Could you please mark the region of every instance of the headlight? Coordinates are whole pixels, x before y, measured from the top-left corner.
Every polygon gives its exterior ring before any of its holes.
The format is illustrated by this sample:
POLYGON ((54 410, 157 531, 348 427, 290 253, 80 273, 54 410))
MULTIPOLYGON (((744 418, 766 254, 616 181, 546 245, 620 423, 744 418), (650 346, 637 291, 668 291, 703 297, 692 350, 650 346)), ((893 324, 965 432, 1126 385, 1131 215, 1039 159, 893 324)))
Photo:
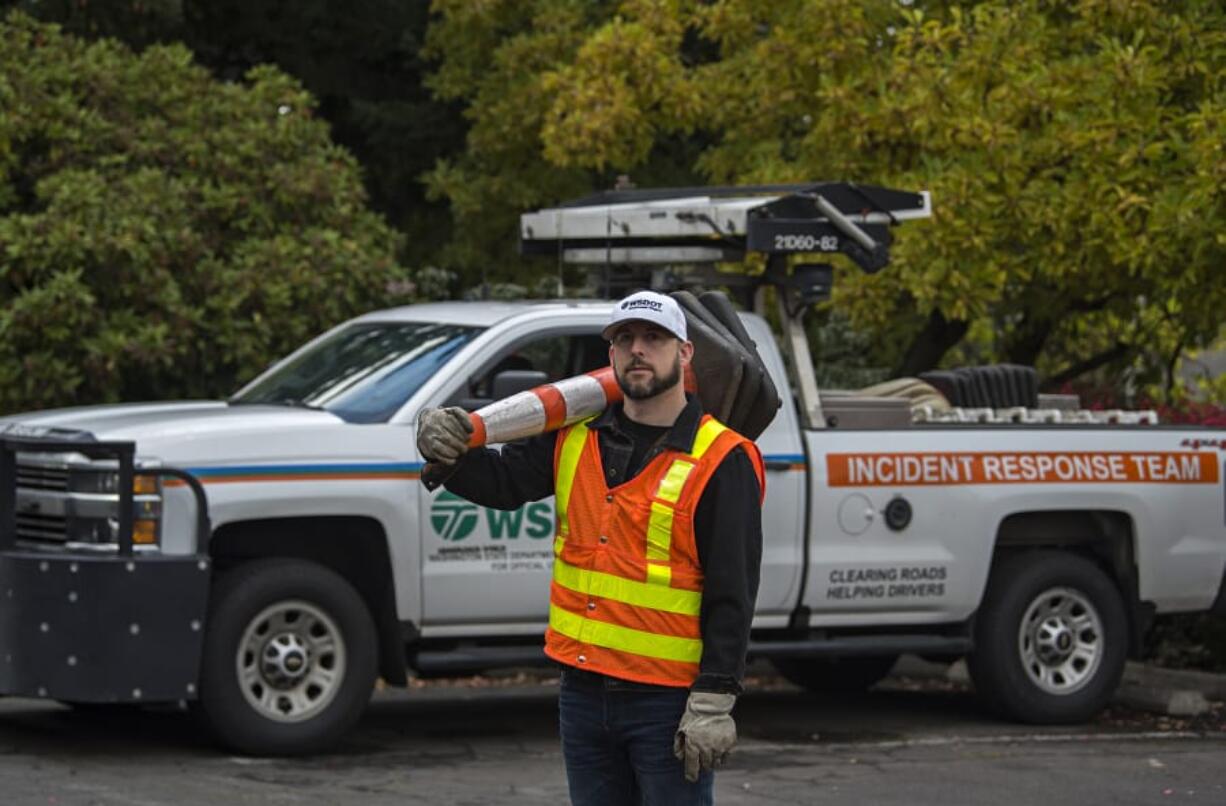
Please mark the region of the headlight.
MULTIPOLYGON (((70 542, 103 544, 118 542, 118 472, 110 469, 73 468, 69 475, 68 489, 72 512, 66 525, 67 538, 70 542)), ((133 481, 132 543, 136 545, 156 545, 159 541, 162 509, 161 480, 157 476, 135 475, 133 481)))
MULTIPOLYGON (((101 470, 74 470, 69 477, 69 491, 100 494, 118 494, 118 475, 117 471, 101 470)), ((159 478, 155 476, 136 475, 133 480, 133 494, 138 495, 158 495, 161 491, 161 483, 159 478)))

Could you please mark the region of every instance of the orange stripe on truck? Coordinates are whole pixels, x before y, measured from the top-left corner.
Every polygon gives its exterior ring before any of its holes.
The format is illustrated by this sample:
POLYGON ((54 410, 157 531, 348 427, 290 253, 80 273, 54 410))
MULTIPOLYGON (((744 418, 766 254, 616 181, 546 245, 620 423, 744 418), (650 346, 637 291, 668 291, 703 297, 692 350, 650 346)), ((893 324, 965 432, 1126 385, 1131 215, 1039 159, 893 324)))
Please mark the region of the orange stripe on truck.
POLYGON ((828 482, 831 487, 926 485, 1075 483, 1154 483, 1177 484, 1215 483, 1220 480, 1217 454, 1209 452, 1117 452, 1069 451, 1065 452, 926 452, 904 453, 839 453, 826 455, 828 482))

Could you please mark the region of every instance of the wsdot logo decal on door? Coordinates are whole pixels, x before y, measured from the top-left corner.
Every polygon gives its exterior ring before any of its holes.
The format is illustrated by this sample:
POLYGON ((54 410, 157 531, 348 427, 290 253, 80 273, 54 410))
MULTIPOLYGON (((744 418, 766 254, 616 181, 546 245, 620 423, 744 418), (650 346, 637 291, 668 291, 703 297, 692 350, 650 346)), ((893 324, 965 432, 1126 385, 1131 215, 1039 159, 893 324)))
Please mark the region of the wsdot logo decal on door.
POLYGON ((544 501, 532 502, 516 510, 504 511, 480 507, 452 493, 444 491, 435 498, 430 510, 430 522, 436 535, 447 542, 459 542, 479 531, 478 538, 496 541, 524 538, 539 540, 552 536, 554 531, 554 514, 552 504, 544 501), (477 529, 483 522, 484 530, 477 529))
POLYGON ((478 522, 478 506, 452 493, 444 491, 435 500, 431 509, 430 520, 436 534, 446 541, 457 542, 463 540, 472 533, 478 522))

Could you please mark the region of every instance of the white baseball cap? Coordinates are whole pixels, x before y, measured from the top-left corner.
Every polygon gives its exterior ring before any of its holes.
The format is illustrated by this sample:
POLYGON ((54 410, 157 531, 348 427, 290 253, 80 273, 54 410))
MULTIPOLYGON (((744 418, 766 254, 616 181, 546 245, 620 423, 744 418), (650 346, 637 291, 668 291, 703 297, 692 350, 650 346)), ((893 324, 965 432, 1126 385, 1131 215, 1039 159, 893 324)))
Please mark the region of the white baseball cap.
POLYGON ((668 331, 682 341, 687 339, 686 319, 678 303, 672 297, 652 291, 641 291, 630 295, 618 302, 613 311, 609 323, 602 332, 602 336, 608 340, 617 326, 627 321, 642 321, 654 324, 668 331))

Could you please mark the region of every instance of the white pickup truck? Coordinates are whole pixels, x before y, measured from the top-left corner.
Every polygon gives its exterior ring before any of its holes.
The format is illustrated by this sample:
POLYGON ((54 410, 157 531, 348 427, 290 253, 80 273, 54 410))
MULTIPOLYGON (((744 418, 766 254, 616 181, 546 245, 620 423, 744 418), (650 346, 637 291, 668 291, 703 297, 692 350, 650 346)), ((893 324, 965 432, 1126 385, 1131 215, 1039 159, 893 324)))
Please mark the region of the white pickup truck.
MULTIPOLYGON (((377 677, 404 685, 407 667, 433 676, 542 662, 555 518, 551 499, 508 512, 485 509, 421 484, 414 421, 425 407, 459 404, 470 409, 541 383, 607 365, 607 346, 598 335, 612 308, 606 301, 431 303, 371 313, 333 328, 267 370, 227 401, 92 406, 10 416, 0 423, 0 694, 97 703, 193 702, 227 745, 256 754, 312 752, 331 745, 360 716, 377 677)), ((968 660, 976 689, 1003 714, 1027 722, 1084 720, 1105 704, 1154 613, 1226 609, 1226 433, 1203 428, 1038 421, 981 423, 957 406, 941 422, 890 399, 817 392, 807 354, 793 337, 788 367, 764 318, 748 312, 741 317, 785 403, 758 441, 768 467, 761 578, 750 655, 773 659, 788 679, 819 690, 872 685, 902 652, 968 660)))

